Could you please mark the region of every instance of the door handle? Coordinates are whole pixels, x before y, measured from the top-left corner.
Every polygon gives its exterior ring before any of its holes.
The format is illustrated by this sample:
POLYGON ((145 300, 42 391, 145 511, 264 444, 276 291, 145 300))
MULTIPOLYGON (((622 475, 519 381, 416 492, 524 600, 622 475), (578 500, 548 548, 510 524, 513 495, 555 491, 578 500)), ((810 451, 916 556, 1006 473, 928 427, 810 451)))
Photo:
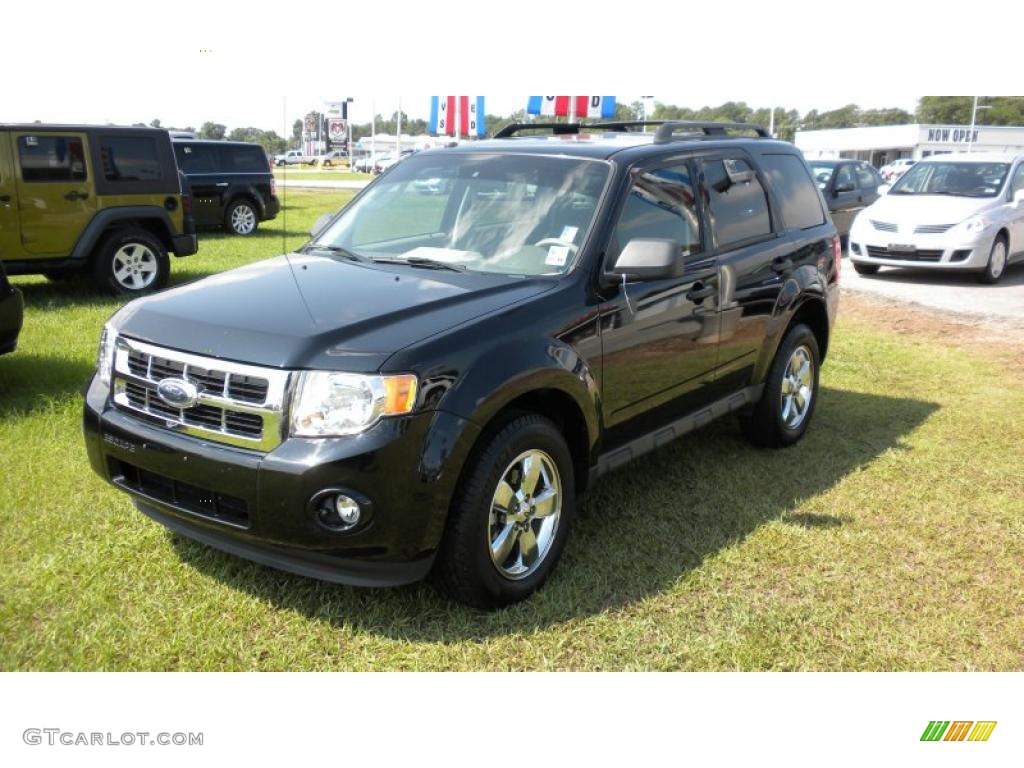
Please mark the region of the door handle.
POLYGON ((694 284, 692 289, 686 293, 686 298, 693 303, 702 303, 704 299, 709 297, 717 292, 717 286, 713 284, 707 285, 699 281, 694 284))
POLYGON ((11 200, 11 196, 6 194, 4 195, 0 195, 0 204, 5 204, 5 205, 9 204, 11 200))
POLYGON ((215 184, 218 187, 226 187, 230 185, 230 183, 228 182, 223 182, 215 184))
POLYGON ((63 196, 70 201, 84 200, 88 198, 88 194, 84 192, 72 191, 63 196))
POLYGON ((782 273, 790 271, 793 267, 793 261, 788 257, 781 257, 773 260, 771 264, 772 269, 777 272, 782 273))

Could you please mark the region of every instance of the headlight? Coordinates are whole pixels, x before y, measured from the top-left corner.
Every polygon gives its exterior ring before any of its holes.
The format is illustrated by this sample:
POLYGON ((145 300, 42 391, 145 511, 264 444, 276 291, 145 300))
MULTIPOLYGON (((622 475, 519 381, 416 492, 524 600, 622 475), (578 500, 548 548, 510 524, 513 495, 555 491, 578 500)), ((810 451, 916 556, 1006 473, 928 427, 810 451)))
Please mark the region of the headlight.
POLYGON ((976 215, 967 219, 960 224, 960 227, 965 231, 969 233, 979 233, 989 227, 992 221, 981 215, 976 215))
POLYGON ((398 415, 411 412, 415 403, 418 379, 413 375, 377 376, 319 371, 307 371, 302 374, 291 410, 291 434, 295 436, 320 437, 353 435, 364 431, 385 416, 398 415))
POLYGON ((101 335, 97 359, 97 369, 102 383, 108 386, 111 384, 112 370, 116 348, 117 334, 112 325, 108 323, 104 325, 101 335))

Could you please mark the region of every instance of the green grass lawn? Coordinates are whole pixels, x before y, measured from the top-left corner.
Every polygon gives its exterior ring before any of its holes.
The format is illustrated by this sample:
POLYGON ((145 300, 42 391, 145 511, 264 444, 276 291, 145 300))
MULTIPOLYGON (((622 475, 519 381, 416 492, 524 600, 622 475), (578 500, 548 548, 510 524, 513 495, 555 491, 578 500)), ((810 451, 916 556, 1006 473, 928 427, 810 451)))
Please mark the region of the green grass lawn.
POLYGON ((322 169, 309 166, 293 166, 286 169, 282 167, 275 167, 273 171, 274 177, 279 180, 289 179, 294 180, 307 180, 311 179, 349 181, 372 180, 375 176, 365 173, 358 173, 331 167, 322 169))
MULTIPOLYGON (((1024 384, 981 354, 895 334, 868 315, 844 314, 834 336, 814 423, 800 446, 775 453, 746 446, 733 420, 721 421, 601 479, 583 504, 563 561, 546 588, 527 602, 489 616, 452 604, 424 586, 368 591, 326 584, 263 568, 172 535, 134 510, 127 497, 101 482, 88 468, 81 437, 81 389, 92 369, 100 326, 117 305, 80 287, 16 277, 29 305, 19 351, 0 359, 0 628, 0 669, 812 669, 1010 670, 1024 665, 1024 384)), ((230 268, 299 244, 318 214, 341 206, 348 194, 291 192, 285 238, 282 218, 263 226, 254 239, 202 236, 199 255, 172 263, 176 283, 230 268)))

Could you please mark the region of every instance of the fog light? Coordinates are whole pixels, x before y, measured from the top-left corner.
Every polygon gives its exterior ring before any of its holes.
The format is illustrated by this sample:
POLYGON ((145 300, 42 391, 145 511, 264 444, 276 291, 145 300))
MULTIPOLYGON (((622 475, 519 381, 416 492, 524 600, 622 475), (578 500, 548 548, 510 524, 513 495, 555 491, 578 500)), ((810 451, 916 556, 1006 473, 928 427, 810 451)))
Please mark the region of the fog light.
POLYGON ((362 518, 363 512, 359 503, 351 497, 342 493, 325 493, 316 500, 315 510, 318 521, 323 527, 335 532, 345 531, 356 526, 362 518))

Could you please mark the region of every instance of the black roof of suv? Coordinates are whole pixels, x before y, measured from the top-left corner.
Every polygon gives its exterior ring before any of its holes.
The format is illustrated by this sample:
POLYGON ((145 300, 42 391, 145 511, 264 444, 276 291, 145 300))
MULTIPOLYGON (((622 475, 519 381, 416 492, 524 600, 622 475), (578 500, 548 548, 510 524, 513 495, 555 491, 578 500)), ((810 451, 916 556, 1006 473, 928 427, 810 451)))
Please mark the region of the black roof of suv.
POLYGON ((91 463, 99 474, 133 497, 143 513, 186 536, 263 563, 315 577, 359 585, 392 585, 428 577, 457 600, 488 609, 523 599, 545 582, 566 543, 577 499, 590 480, 721 416, 737 413, 745 435, 757 445, 783 447, 799 441, 811 421, 838 300, 840 242, 801 154, 792 145, 767 138, 729 138, 720 125, 675 123, 646 136, 622 127, 546 128, 554 137, 510 137, 418 153, 379 176, 299 250, 133 303, 105 328, 101 363, 86 395, 84 424, 91 463))

